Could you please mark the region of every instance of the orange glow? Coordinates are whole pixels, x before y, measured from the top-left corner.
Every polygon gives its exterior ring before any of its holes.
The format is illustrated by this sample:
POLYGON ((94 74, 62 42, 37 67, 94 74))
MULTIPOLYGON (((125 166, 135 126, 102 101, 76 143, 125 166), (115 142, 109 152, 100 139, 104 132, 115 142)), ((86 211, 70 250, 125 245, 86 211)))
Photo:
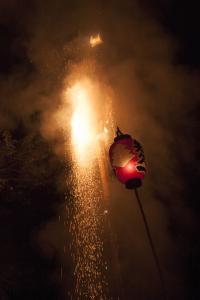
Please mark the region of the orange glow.
POLYGON ((92 111, 90 100, 91 100, 88 88, 84 83, 78 82, 70 89, 70 96, 72 101, 73 111, 70 126, 71 124, 72 136, 72 140, 76 147, 79 154, 83 154, 87 149, 87 147, 91 146, 90 144, 95 141, 95 128, 94 111, 92 111))
POLYGON ((103 43, 102 39, 100 35, 101 34, 99 34, 95 36, 91 36, 90 39, 90 44, 92 48, 98 45, 103 43))

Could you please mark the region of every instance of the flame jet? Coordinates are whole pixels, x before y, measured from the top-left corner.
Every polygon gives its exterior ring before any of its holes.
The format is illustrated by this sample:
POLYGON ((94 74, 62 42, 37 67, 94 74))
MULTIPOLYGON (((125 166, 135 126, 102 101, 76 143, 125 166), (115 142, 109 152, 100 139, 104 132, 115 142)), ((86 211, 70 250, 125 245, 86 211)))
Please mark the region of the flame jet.
POLYGON ((80 72, 81 64, 78 72, 74 75, 75 80, 68 90, 66 94, 71 106, 71 112, 70 127, 71 137, 70 150, 72 162, 71 179, 70 185, 73 195, 73 201, 70 208, 72 215, 70 219, 70 231, 72 235, 72 242, 74 270, 74 287, 73 292, 75 299, 108 299, 109 289, 106 276, 108 267, 104 254, 104 240, 103 236, 104 220, 104 197, 107 192, 106 184, 105 155, 103 156, 105 144, 108 143, 107 138, 110 130, 108 122, 110 111, 107 107, 108 103, 105 104, 103 112, 100 108, 106 97, 106 91, 104 91, 100 83, 89 77, 85 76, 85 68, 82 77, 80 72))

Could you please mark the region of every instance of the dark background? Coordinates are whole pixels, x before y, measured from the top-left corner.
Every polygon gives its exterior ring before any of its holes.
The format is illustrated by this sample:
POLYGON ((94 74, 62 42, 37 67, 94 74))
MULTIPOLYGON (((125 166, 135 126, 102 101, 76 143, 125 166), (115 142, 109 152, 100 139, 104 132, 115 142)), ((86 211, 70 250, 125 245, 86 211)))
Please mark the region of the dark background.
MULTIPOLYGON (((83 33, 89 34, 96 30, 102 30, 107 40, 112 40, 117 50, 112 52, 110 65, 125 58, 134 56, 134 50, 116 41, 112 34, 113 27, 109 27, 109 15, 112 23, 123 24, 123 20, 138 17, 137 24, 140 28, 140 13, 144 14, 146 19, 153 21, 169 42, 174 51, 170 53, 170 65, 187 75, 188 81, 183 90, 185 101, 178 107, 179 113, 171 108, 172 117, 170 126, 168 118, 158 116, 159 122, 171 130, 171 138, 172 154, 175 158, 175 170, 174 177, 165 177, 165 183, 181 181, 181 201, 184 211, 190 210, 190 217, 184 225, 180 220, 182 212, 171 214, 168 219, 168 233, 176 245, 176 252, 181 262, 176 272, 181 279, 181 287, 174 288, 181 291, 171 295, 170 299, 186 299, 191 300, 200 298, 200 259, 199 221, 200 209, 198 188, 199 170, 199 90, 200 46, 199 42, 200 30, 200 21, 197 1, 139 1, 139 5, 132 1, 86 1, 83 5, 82 1, 62 1, 6 1, 2 0, 0 6, 0 135, 0 240, 0 299, 67 299, 67 292, 70 287, 70 277, 71 271, 70 258, 65 258, 65 282, 60 280, 60 267, 64 262, 59 250, 63 246, 59 240, 57 247, 50 246, 41 232, 49 225, 48 235, 58 232, 63 236, 63 228, 56 223, 60 209, 65 203, 65 196, 68 192, 63 183, 67 162, 57 150, 62 142, 60 137, 55 135, 52 139, 45 138, 42 129, 43 111, 56 108, 57 102, 51 104, 60 88, 63 77, 67 70, 66 61, 76 59, 72 56, 64 57, 62 48, 83 33), (184 124, 175 122, 177 118, 184 118, 184 124), (90 18, 91 11, 97 13, 97 18, 95 14, 90 18), (190 93, 190 89, 194 91, 195 96, 190 93), (51 94, 51 103, 47 100, 51 94), (62 15, 59 19, 59 11, 62 15), (54 9, 57 13, 53 14, 54 9)), ((165 191, 155 187, 153 191, 155 196, 163 202, 167 203, 165 191)), ((131 300, 135 293, 125 284, 131 300)), ((140 299, 151 299, 145 292, 140 299)), ((108 64, 109 54, 104 54, 108 64)), ((172 204, 166 204, 169 208, 173 211, 172 204)), ((126 280, 131 274, 124 274, 126 280)), ((153 42, 153 47, 161 47, 153 42)), ((152 147, 157 147, 156 143, 152 142, 152 147)), ((142 65, 142 58, 138 64, 142 65)), ((162 160, 158 164, 162 167, 162 160)))

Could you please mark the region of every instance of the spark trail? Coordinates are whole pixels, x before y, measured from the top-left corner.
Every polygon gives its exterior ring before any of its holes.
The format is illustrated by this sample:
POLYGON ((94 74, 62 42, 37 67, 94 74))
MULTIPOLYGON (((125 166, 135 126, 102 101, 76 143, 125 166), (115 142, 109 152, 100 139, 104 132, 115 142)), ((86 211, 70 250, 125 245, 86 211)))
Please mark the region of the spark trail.
POLYGON ((103 237, 105 228, 105 215, 104 217, 105 204, 104 200, 107 193, 107 188, 105 185, 106 180, 105 159, 102 155, 103 151, 103 144, 105 144, 108 133, 108 122, 105 110, 101 116, 102 110, 97 110, 100 92, 99 88, 89 79, 83 79, 74 83, 72 87, 68 89, 68 96, 72 105, 71 126, 71 148, 72 170, 70 184, 72 191, 72 199, 69 210, 71 211, 70 216, 70 230, 72 238, 71 247, 71 252, 73 253, 74 275, 74 287, 72 295, 72 300, 85 299, 92 299, 105 300, 110 299, 107 278, 107 272, 108 266, 105 258, 103 237))

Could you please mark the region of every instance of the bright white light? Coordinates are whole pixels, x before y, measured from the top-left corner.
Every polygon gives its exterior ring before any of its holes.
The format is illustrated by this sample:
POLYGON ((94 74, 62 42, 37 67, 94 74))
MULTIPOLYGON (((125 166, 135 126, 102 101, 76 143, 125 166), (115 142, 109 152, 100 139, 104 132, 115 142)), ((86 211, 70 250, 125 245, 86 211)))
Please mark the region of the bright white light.
POLYGON ((74 143, 76 153, 79 155, 79 159, 85 159, 85 155, 90 152, 90 147, 94 146, 96 136, 95 123, 95 113, 92 108, 92 97, 90 93, 89 86, 86 84, 78 82, 71 88, 70 93, 71 101, 72 99, 73 111, 71 121, 71 130, 73 145, 74 143))

